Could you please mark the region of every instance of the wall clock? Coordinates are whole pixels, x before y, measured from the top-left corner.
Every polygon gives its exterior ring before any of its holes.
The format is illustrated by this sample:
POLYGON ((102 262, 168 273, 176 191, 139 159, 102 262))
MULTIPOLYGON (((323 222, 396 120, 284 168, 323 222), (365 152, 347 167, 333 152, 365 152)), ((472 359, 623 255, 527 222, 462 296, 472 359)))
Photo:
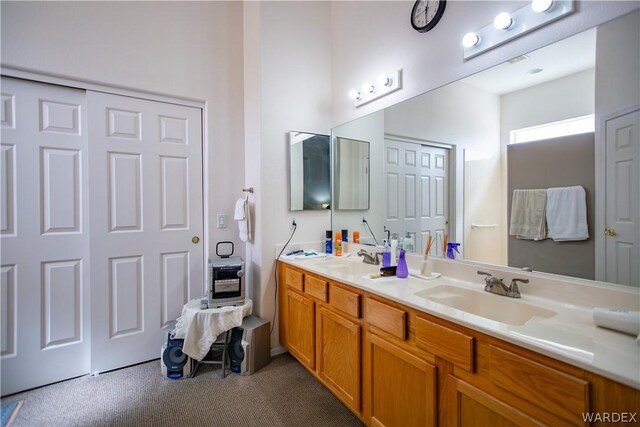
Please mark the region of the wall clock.
POLYGON ((446 0, 417 0, 414 5, 411 14, 411 24, 414 29, 419 32, 426 32, 432 29, 440 20, 444 12, 446 4, 446 0))

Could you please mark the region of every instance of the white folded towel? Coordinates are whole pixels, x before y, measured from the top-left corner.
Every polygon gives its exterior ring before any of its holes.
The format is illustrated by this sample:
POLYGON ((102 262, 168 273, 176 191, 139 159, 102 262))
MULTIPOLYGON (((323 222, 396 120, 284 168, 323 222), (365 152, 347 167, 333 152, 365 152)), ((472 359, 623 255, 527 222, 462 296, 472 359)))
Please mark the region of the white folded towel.
POLYGON ((241 198, 237 200, 235 207, 234 219, 238 221, 239 233, 239 237, 241 241, 246 242, 249 237, 248 223, 247 206, 248 204, 245 198, 241 198))
POLYGON ((517 189, 513 191, 509 234, 521 239, 543 240, 547 238, 545 215, 545 208, 547 196, 546 190, 542 189, 517 189))
POLYGON ((586 197, 586 192, 582 186, 573 186, 571 187, 548 188, 547 193, 547 205, 546 212, 548 232, 548 236, 555 241, 574 241, 585 240, 589 238, 587 220, 586 197))

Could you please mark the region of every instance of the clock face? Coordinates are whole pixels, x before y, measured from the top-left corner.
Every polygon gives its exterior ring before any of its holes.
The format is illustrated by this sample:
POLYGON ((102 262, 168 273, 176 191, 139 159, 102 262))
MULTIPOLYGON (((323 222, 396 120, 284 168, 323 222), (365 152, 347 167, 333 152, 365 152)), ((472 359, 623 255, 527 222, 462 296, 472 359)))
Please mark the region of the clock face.
POLYGON ((417 0, 412 10, 411 17, 411 24, 414 29, 420 32, 426 32, 432 29, 438 22, 443 15, 446 4, 446 0, 417 0))

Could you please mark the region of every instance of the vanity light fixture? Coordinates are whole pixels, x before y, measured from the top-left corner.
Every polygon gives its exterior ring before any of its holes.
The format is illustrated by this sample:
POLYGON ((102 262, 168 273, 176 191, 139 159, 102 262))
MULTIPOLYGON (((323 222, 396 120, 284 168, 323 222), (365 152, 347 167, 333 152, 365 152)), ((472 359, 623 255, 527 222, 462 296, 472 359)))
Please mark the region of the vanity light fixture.
POLYGON ((500 12, 495 18, 493 24, 496 29, 505 30, 507 30, 512 27, 514 22, 513 19, 509 13, 505 12, 500 12))
POLYGON ((478 44, 480 40, 479 36, 476 33, 470 32, 466 34, 465 35, 462 40, 462 43, 465 48, 469 48, 474 46, 478 44))
POLYGON ((375 93, 375 86, 372 84, 368 82, 366 82, 361 85, 362 92, 366 94, 369 93, 375 93))
POLYGON ((531 5, 532 10, 535 12, 539 13, 544 12, 550 9, 551 8, 553 4, 553 0, 532 0, 531 5))
POLYGON ((392 73, 380 75, 376 80, 376 84, 375 85, 369 82, 366 82, 362 84, 360 93, 355 89, 350 92, 351 99, 353 99, 355 107, 358 107, 381 97, 389 94, 402 88, 402 83, 401 79, 402 75, 402 70, 401 69, 392 73), (357 97, 351 95, 357 93, 357 97))
POLYGON ((532 2, 510 13, 504 12, 498 14, 492 23, 474 32, 465 34, 463 41, 463 58, 467 60, 488 50, 501 45, 513 39, 566 16, 574 12, 574 0, 533 0, 532 2))
POLYGON ((376 82, 378 86, 390 86, 392 83, 392 79, 385 75, 379 75, 376 82))

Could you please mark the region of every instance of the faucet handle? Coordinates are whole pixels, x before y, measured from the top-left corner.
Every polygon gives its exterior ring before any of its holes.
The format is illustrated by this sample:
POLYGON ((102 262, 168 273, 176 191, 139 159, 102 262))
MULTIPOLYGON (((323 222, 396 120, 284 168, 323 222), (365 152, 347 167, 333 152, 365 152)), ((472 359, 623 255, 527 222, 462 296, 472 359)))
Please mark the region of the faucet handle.
POLYGON ((519 298, 520 296, 519 288, 518 287, 517 282, 525 283, 529 283, 529 279, 523 279, 515 278, 511 281, 508 292, 509 296, 519 298))
POLYGON ((485 272, 481 271, 477 271, 478 276, 479 275, 483 275, 487 276, 487 278, 493 277, 492 276, 492 274, 485 272))

